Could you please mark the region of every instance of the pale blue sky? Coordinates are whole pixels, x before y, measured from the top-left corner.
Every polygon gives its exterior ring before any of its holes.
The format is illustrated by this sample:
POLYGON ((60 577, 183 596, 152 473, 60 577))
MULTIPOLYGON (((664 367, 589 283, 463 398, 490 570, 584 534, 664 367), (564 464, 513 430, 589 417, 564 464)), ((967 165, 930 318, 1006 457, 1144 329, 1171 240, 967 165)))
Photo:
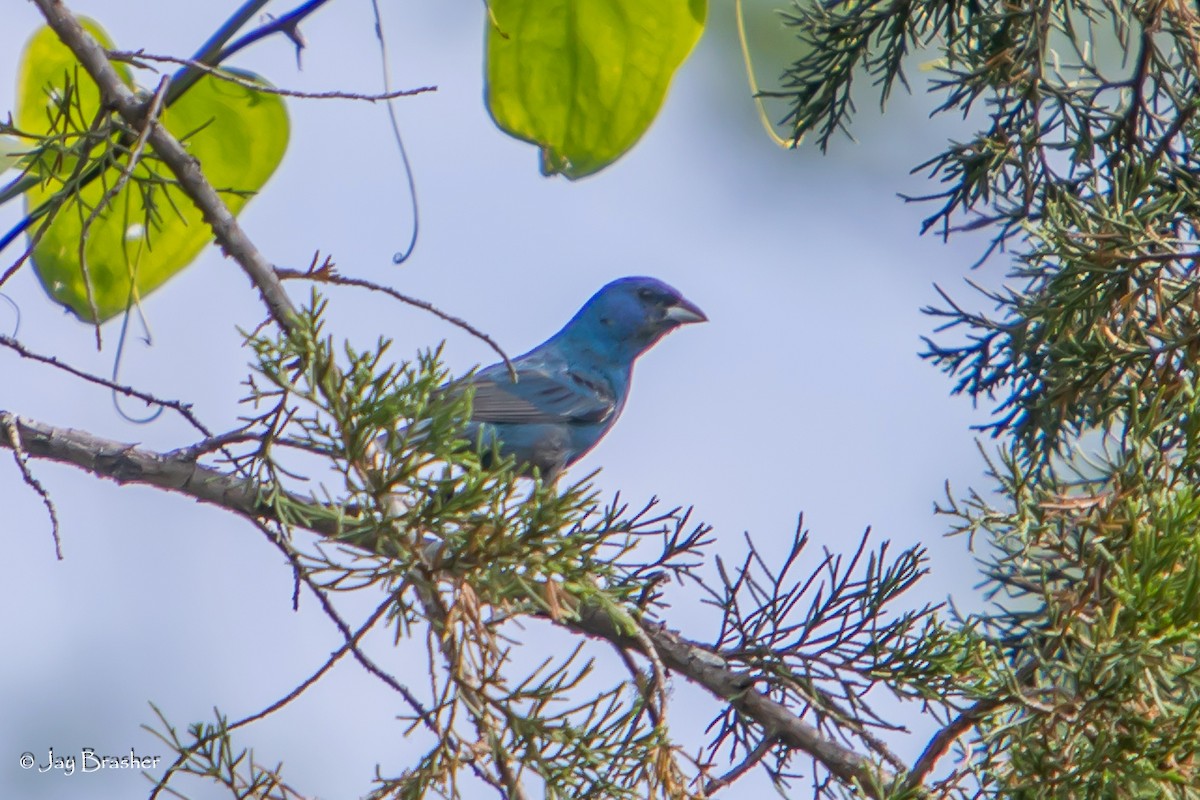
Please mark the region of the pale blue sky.
MULTIPOLYGON (((899 549, 921 541, 931 549, 933 573, 912 598, 977 604, 977 575, 963 540, 942 538, 946 525, 931 513, 945 483, 985 487, 970 425, 980 418, 917 353, 933 322, 917 309, 936 300, 934 280, 968 298, 960 277, 977 250, 916 235, 925 208, 905 206, 895 194, 930 190, 909 168, 933 154, 949 129, 926 119, 929 100, 900 97, 882 122, 867 97, 856 144, 841 140, 830 155, 777 150, 759 130, 724 5, 676 82, 660 118, 637 147, 608 171, 576 184, 539 176, 535 150, 496 131, 482 104, 483 6, 477 3, 384 4, 396 85, 437 84, 438 93, 403 101, 398 108, 420 192, 422 231, 416 255, 400 268, 390 258, 408 240, 406 197, 382 107, 344 102, 291 101, 293 142, 281 169, 242 217, 259 248, 280 265, 305 267, 316 250, 332 256, 343 272, 387 283, 470 320, 516 355, 552 334, 601 284, 625 274, 652 274, 674 285, 707 312, 712 322, 673 333, 639 363, 631 398, 616 429, 571 474, 601 469, 596 485, 636 503, 658 494, 666 505, 696 504, 695 517, 716 525, 717 552, 738 562, 748 530, 766 553, 782 555, 801 510, 818 547, 847 551, 868 525, 899 549)), ((153 719, 146 701, 155 701, 177 725, 211 718, 212 705, 235 718, 260 709, 304 679, 338 643, 335 632, 308 596, 291 612, 291 571, 253 529, 230 515, 146 488, 121 488, 45 462, 33 467, 58 504, 66 561, 56 562, 43 507, 6 457, 0 459, 0 495, 9 577, 0 589, 0 622, 9 655, 0 664, 0 795, 27 798, 129 797, 145 783, 135 774, 39 775, 16 767, 22 751, 166 752, 138 726, 153 719)), ((248 358, 237 332, 262 318, 260 302, 237 267, 212 249, 145 303, 156 345, 130 348, 125 378, 142 389, 194 402, 201 417, 218 429, 232 425, 248 358)), ((398 699, 347 663, 289 709, 238 737, 306 793, 331 798, 363 795, 376 762, 393 774, 407 764, 398 699)), ((290 89, 376 91, 379 71, 368 2, 333 1, 303 27, 310 44, 300 73, 285 40, 260 43, 236 62, 290 89)), ((191 441, 191 433, 168 414, 152 426, 132 426, 114 413, 109 396, 0 351, 0 409, 165 450, 191 441)), ((458 372, 494 359, 484 344, 426 314, 352 290, 331 292, 330 330, 363 344, 390 335, 398 358, 446 339, 445 361, 458 372)), ((128 2, 77 0, 70 7, 100 19, 121 48, 189 55, 235 4, 162 0, 131 13, 128 2)), ((91 331, 50 304, 28 269, 3 289, 22 309, 21 339, 29 347, 102 374, 111 369, 112 349, 96 354, 91 331)), ((9 2, 0 38, 0 111, 11 109, 16 53, 39 20, 31 4, 9 2)), ((372 650, 384 665, 417 683, 425 643, 377 640, 372 650)), ((674 717, 685 734, 702 730, 717 709, 677 680, 674 717)), ((670 622, 698 639, 713 636, 717 619, 680 592, 670 622)), ((379 598, 344 597, 348 616, 360 620, 379 598)), ((925 734, 892 740, 911 759, 924 745, 925 734)), ((545 629, 532 627, 531 652, 540 653, 545 629)), ((18 219, 12 206, 0 209, 4 228, 18 219)), ((928 732, 914 706, 907 722, 928 732)), ((745 797, 761 776, 729 794, 745 797)))

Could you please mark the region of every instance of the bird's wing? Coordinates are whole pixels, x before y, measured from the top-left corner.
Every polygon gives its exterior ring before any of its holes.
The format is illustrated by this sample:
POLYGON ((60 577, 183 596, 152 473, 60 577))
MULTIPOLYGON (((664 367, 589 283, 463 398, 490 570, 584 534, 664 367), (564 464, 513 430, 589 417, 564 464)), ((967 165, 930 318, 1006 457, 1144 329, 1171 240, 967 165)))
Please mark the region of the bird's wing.
POLYGON ((486 371, 475 376, 468 382, 474 389, 472 420, 476 422, 499 424, 574 423, 583 424, 604 422, 616 411, 617 401, 611 388, 605 383, 589 379, 569 371, 551 373, 540 368, 518 367, 518 381, 514 384, 506 370, 486 371))

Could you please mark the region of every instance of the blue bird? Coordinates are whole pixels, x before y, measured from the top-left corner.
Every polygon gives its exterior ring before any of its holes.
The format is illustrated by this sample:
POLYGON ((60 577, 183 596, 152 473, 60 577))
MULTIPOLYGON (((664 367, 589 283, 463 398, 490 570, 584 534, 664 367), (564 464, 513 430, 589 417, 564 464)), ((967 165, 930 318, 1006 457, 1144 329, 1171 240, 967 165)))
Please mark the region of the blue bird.
POLYGON ((707 321, 706 315, 671 286, 651 277, 626 277, 614 281, 600 289, 556 335, 511 362, 518 378, 515 383, 505 363, 490 365, 451 389, 459 392, 468 385, 474 390, 472 415, 466 432, 473 443, 477 441, 485 448, 496 447, 502 456, 513 456, 523 474, 530 477, 535 469, 544 480, 553 481, 566 469, 590 451, 612 427, 627 402, 635 360, 667 334, 681 325, 707 321))

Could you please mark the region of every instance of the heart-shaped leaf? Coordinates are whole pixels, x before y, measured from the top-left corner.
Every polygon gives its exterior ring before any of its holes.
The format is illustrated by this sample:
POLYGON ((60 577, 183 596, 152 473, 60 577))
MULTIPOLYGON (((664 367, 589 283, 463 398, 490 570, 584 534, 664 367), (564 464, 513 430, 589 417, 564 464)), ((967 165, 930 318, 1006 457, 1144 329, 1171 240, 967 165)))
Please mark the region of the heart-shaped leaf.
MULTIPOLYGON (((201 214, 175 183, 173 176, 146 145, 135 167, 128 171, 128 153, 134 147, 131 135, 110 134, 96 141, 78 170, 81 145, 98 118, 99 90, 52 31, 43 28, 32 39, 24 52, 19 79, 16 119, 23 130, 51 138, 33 170, 44 180, 26 193, 27 210, 33 211, 47 201, 60 204, 32 254, 35 269, 48 294, 86 321, 104 321, 126 310, 189 264, 212 238, 201 214), (129 176, 122 188, 114 192, 126 170, 129 176), (100 170, 95 159, 106 158, 100 170)), ((273 173, 285 152, 289 131, 286 109, 280 96, 259 91, 251 84, 266 85, 261 79, 246 73, 236 73, 237 83, 210 75, 204 76, 161 115, 161 122, 197 158, 209 182, 222 193, 230 210, 236 214, 273 173)), ((112 45, 96 23, 88 21, 86 26, 107 48, 112 45)))
POLYGON ((616 160, 644 134, 661 107, 671 79, 703 32, 706 0, 493 0, 488 4, 492 14, 487 37, 487 101, 491 115, 502 130, 541 147, 543 173, 561 173, 572 179, 593 174, 616 160))

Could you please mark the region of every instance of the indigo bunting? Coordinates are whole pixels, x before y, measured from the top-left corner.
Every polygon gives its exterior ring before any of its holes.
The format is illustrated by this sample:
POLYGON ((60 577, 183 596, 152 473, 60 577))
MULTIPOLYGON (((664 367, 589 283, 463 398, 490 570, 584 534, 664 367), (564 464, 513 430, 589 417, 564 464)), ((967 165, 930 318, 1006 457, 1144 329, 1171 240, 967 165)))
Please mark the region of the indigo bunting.
POLYGON ((628 398, 634 361, 665 335, 681 325, 707 321, 706 315, 671 286, 650 277, 626 277, 613 281, 599 290, 559 332, 537 347, 512 361, 517 377, 515 383, 505 363, 492 364, 451 389, 474 388, 472 416, 466 433, 473 443, 477 441, 485 448, 496 447, 502 456, 513 456, 524 475, 531 476, 535 468, 544 480, 553 481, 565 469, 588 453, 615 423, 628 398))

